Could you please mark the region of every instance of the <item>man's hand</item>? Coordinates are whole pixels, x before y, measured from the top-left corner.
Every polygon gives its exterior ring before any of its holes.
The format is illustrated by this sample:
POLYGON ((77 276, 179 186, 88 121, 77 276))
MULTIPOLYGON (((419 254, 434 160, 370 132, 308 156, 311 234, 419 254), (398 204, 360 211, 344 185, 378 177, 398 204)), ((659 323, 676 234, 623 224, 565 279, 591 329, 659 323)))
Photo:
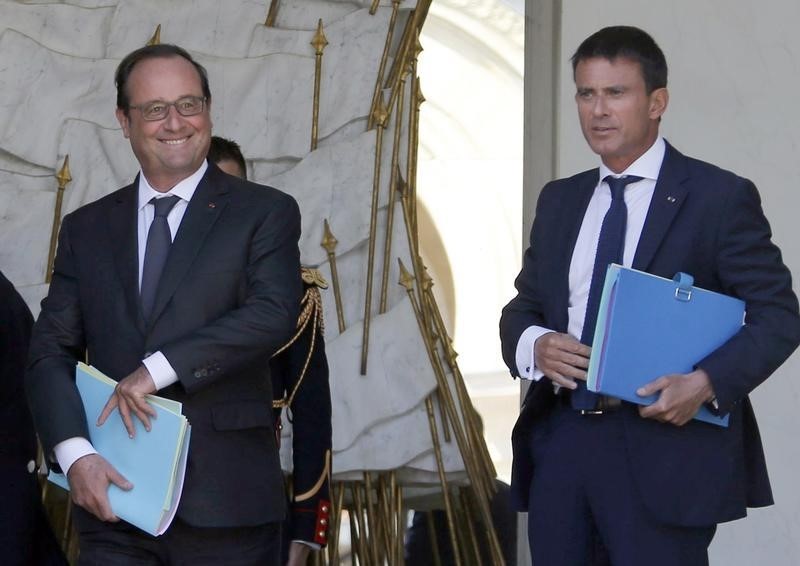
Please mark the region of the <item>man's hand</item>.
POLYGON ((108 488, 111 483, 126 491, 133 488, 132 484, 98 454, 89 454, 78 459, 70 467, 68 471, 68 479, 72 501, 94 515, 102 521, 115 522, 119 521, 112 511, 108 498, 108 488))
POLYGON ((573 337, 567 334, 548 332, 537 339, 534 344, 534 355, 537 368, 556 384, 574 390, 577 386, 574 379, 586 380, 591 348, 581 343, 573 337))
POLYGON ((653 405, 639 407, 639 412, 642 417, 655 419, 667 423, 682 426, 692 419, 702 405, 714 398, 714 392, 708 375, 703 369, 698 369, 688 374, 673 374, 660 377, 637 390, 638 395, 645 396, 661 392, 657 400, 653 405))
POLYGON ((115 409, 119 410, 122 419, 130 438, 135 437, 135 428, 131 413, 140 419, 148 433, 151 429, 150 417, 156 418, 156 411, 147 402, 144 396, 156 392, 155 384, 149 372, 145 366, 141 366, 132 373, 120 381, 104 407, 97 421, 97 426, 103 425, 108 417, 115 409))
POLYGON ((306 566, 311 550, 310 546, 294 541, 293 540, 290 544, 289 554, 287 564, 287 566, 306 566))

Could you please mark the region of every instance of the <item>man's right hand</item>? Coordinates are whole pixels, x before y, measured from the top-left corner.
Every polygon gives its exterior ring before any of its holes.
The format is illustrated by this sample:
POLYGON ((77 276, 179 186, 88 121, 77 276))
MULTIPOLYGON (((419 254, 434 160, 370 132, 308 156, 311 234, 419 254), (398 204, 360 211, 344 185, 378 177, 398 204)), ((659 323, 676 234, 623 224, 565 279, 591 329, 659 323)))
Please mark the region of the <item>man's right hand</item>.
POLYGON ((78 459, 70 467, 67 475, 70 487, 72 501, 94 515, 102 521, 115 522, 119 521, 112 511, 108 497, 108 488, 111 483, 126 491, 132 489, 133 485, 102 457, 98 454, 89 454, 78 459))
POLYGON ((537 339, 534 344, 534 352, 536 367, 555 383, 563 387, 573 390, 577 387, 574 379, 586 380, 591 348, 583 344, 570 335, 556 332, 548 332, 537 339))

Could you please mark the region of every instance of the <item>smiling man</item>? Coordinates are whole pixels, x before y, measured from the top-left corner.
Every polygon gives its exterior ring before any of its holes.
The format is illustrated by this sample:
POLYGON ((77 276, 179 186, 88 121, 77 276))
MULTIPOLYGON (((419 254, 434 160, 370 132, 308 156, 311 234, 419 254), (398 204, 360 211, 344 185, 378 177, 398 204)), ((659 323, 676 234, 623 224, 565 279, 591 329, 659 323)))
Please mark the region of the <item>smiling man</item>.
POLYGON ((80 564, 279 564, 280 523, 285 513, 282 477, 273 428, 269 357, 293 335, 302 287, 298 278, 300 219, 296 201, 281 192, 226 175, 206 161, 211 135, 211 94, 205 69, 177 45, 154 45, 130 53, 117 68, 117 118, 142 170, 133 183, 68 215, 63 220, 51 286, 33 333, 26 384, 33 415, 45 450, 68 476, 80 540, 80 564), (192 429, 185 483, 176 518, 164 536, 154 538, 116 518, 106 496, 110 485, 137 490, 90 446, 88 429, 120 417, 132 436, 136 419, 149 431, 153 413, 144 396, 155 393, 181 402, 192 429), (120 382, 100 415, 85 415, 74 381, 75 363, 88 357, 89 363, 120 382))
POLYGON ((519 509, 529 511, 529 537, 534 563, 552 566, 612 565, 617 566, 707 566, 707 549, 719 523, 744 517, 747 508, 770 505, 772 498, 759 435, 748 394, 781 365, 800 343, 800 316, 789 273, 774 243, 754 183, 714 166, 682 155, 659 135, 659 126, 668 104, 666 59, 654 39, 637 27, 617 26, 602 29, 583 41, 572 58, 578 116, 586 142, 601 160, 598 168, 550 183, 542 189, 522 270, 516 281, 518 294, 503 310, 500 327, 504 359, 512 374, 532 381, 513 434, 512 494, 519 509), (693 275, 697 286, 738 297, 746 303, 746 323, 734 337, 696 364, 689 374, 657 376, 638 393, 659 395, 656 403, 645 408, 588 392, 585 383, 603 276, 610 261, 669 278, 681 271, 693 275), (702 404, 731 417, 727 429, 691 419, 702 404))

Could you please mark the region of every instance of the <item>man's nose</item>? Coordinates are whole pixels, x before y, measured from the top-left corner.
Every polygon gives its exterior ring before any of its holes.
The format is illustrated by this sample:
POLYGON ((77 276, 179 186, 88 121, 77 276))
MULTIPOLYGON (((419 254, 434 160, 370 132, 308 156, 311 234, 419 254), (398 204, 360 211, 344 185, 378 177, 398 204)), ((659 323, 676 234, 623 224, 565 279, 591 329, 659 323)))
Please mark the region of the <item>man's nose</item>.
POLYGON ((182 117, 173 104, 168 107, 167 115, 164 119, 164 126, 170 129, 175 129, 179 128, 182 124, 182 117))
POLYGON ((608 107, 607 102, 605 96, 599 95, 595 97, 594 103, 592 109, 593 115, 598 116, 604 116, 608 114, 608 107))

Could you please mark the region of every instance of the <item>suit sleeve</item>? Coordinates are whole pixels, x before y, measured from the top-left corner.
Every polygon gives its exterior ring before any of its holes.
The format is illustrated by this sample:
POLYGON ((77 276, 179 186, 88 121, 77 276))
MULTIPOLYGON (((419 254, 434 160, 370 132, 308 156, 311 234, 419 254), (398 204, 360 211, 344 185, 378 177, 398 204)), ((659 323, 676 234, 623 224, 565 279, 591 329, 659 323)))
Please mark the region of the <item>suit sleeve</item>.
POLYGON ((291 346, 271 360, 270 365, 274 384, 280 384, 280 391, 276 391, 276 396, 285 399, 289 404, 287 414, 292 424, 292 454, 293 468, 290 497, 289 538, 326 546, 331 511, 329 480, 331 468, 332 428, 332 413, 330 395, 329 372, 320 320, 316 326, 313 321, 291 346))
POLYGON ((739 179, 740 183, 731 192, 723 206, 717 244, 716 269, 723 292, 741 299, 746 303, 745 325, 733 338, 697 364, 709 374, 721 412, 726 413, 779 367, 795 349, 800 341, 800 319, 797 299, 792 289, 791 273, 782 261, 780 250, 772 243, 770 227, 761 207, 760 199, 756 188, 750 181, 739 179))
POLYGON ((26 377, 26 391, 37 431, 46 453, 50 453, 55 445, 64 440, 74 437, 89 438, 84 409, 74 378, 75 366, 79 359, 83 359, 86 346, 80 307, 79 284, 70 241, 70 229, 72 217, 68 215, 63 219, 52 277, 47 297, 42 302, 41 312, 34 326, 31 340, 26 377))
POLYGON ((182 385, 189 392, 203 388, 218 379, 277 351, 292 335, 298 316, 302 285, 297 275, 300 269, 298 243, 300 235, 300 214, 296 201, 287 195, 281 195, 252 237, 246 268, 246 296, 241 305, 186 336, 163 346, 161 350, 175 370, 182 385), (197 368, 208 364, 208 360, 213 360, 216 371, 208 375, 198 372, 197 368))
POLYGON ((519 377, 516 361, 516 348, 522 334, 530 325, 546 326, 540 286, 540 257, 543 252, 541 248, 545 228, 548 203, 553 187, 551 183, 543 188, 538 201, 534 220, 529 239, 529 246, 524 255, 522 268, 515 281, 517 295, 503 308, 500 321, 500 335, 503 359, 514 377, 519 377))

